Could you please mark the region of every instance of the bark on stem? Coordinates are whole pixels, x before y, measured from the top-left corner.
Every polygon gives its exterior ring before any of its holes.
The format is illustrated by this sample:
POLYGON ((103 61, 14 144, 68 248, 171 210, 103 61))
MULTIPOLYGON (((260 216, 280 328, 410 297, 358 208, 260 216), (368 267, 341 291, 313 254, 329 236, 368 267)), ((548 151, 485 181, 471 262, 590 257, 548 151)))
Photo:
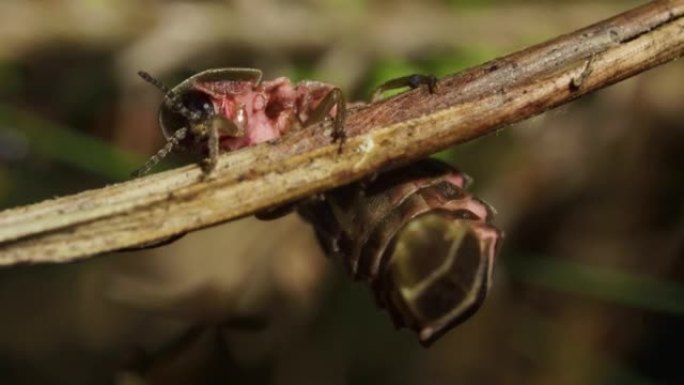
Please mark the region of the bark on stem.
POLYGON ((278 143, 261 145, 221 156, 215 177, 205 181, 199 168, 193 165, 103 188, 0 212, 0 266, 20 263, 61 262, 163 239, 251 214, 256 211, 352 182, 388 166, 412 161, 462 142, 473 139, 570 101, 578 97, 684 55, 684 0, 653 2, 589 27, 440 80, 435 95, 419 89, 391 99, 349 111, 346 128, 350 136, 339 155, 336 146, 329 143, 330 127, 314 126, 288 136, 278 143))

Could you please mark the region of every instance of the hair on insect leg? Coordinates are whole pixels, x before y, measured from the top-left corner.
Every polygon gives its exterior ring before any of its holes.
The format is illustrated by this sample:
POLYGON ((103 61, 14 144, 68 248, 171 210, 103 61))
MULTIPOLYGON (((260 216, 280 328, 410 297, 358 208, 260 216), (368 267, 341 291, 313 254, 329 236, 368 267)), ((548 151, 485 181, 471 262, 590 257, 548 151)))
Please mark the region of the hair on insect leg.
POLYGON ((175 132, 173 136, 169 137, 165 145, 160 149, 140 168, 132 173, 132 176, 137 177, 142 176, 146 174, 156 165, 172 151, 187 135, 187 128, 183 127, 175 132))
POLYGON ((339 147, 338 152, 341 152, 343 143, 346 139, 346 133, 344 129, 344 126, 346 118, 346 102, 344 96, 342 92, 339 88, 335 88, 328 94, 332 99, 336 106, 336 113, 334 122, 333 133, 333 142, 339 141, 339 147))

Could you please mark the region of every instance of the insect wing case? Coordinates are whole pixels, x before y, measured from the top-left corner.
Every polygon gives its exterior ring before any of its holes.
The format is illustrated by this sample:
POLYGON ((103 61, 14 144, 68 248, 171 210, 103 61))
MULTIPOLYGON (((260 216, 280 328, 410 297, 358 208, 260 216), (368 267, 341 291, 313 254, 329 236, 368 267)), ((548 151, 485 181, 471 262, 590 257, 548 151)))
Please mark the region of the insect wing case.
POLYGON ((465 175, 443 162, 427 159, 403 168, 384 173, 370 183, 350 185, 327 193, 324 200, 311 201, 300 208, 300 214, 313 224, 320 244, 327 255, 340 255, 353 278, 367 281, 374 292, 378 305, 388 310, 396 326, 410 328, 417 332, 421 343, 429 345, 451 328, 469 318, 482 304, 491 283, 493 263, 502 235, 490 222, 494 213, 490 207, 464 190, 470 180, 465 175))

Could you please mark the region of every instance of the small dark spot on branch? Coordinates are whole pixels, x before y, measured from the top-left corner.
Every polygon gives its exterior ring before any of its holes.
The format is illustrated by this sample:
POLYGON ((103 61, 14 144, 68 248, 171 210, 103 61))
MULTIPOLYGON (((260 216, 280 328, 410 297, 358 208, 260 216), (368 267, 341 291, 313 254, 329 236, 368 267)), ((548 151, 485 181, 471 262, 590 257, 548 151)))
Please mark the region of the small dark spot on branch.
POLYGON ((615 29, 610 29, 609 32, 611 38, 614 42, 618 43, 622 42, 620 40, 620 33, 615 29))

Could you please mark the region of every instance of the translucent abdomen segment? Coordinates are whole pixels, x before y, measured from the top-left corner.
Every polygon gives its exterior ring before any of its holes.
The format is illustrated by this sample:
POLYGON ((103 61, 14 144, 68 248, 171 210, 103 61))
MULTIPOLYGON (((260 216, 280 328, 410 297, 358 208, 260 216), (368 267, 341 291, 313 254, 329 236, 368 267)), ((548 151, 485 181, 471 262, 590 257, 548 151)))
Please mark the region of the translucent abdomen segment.
POLYGON ((470 317, 481 305, 490 286, 494 258, 500 244, 501 232, 489 223, 494 213, 489 206, 464 190, 470 179, 448 164, 429 158, 409 166, 384 173, 370 183, 349 185, 326 194, 325 200, 313 201, 302 206, 300 213, 314 225, 320 243, 327 254, 341 256, 353 278, 368 282, 374 292, 378 305, 388 310, 396 326, 410 328, 417 332, 422 343, 428 345, 452 327, 470 317))

